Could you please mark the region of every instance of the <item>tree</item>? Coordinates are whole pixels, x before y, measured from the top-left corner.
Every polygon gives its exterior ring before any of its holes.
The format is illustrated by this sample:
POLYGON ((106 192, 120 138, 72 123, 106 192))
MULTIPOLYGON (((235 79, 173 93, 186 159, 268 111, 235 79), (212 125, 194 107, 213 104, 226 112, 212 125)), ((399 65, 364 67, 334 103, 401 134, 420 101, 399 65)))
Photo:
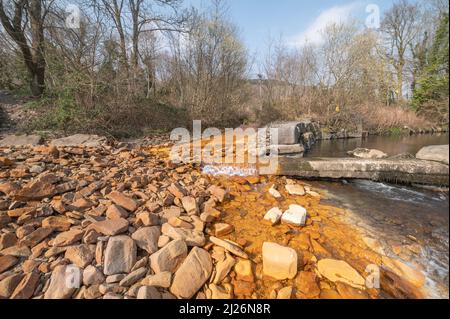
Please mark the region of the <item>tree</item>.
POLYGON ((31 93, 35 96, 41 96, 45 88, 45 73, 46 69, 45 52, 44 22, 48 12, 48 9, 53 1, 35 0, 14 0, 9 5, 5 5, 6 1, 0 0, 0 20, 7 33, 19 48, 20 50, 30 78, 30 85, 31 93), (30 34, 31 41, 28 40, 28 31, 30 34))
POLYGON ((415 4, 411 4, 404 0, 400 0, 399 2, 394 4, 393 7, 386 12, 381 25, 382 32, 385 34, 388 45, 387 55, 395 71, 397 82, 397 86, 396 90, 398 100, 402 100, 403 96, 404 76, 405 68, 408 62, 408 58, 409 50, 413 44, 419 31, 418 17, 420 13, 418 6, 415 4))

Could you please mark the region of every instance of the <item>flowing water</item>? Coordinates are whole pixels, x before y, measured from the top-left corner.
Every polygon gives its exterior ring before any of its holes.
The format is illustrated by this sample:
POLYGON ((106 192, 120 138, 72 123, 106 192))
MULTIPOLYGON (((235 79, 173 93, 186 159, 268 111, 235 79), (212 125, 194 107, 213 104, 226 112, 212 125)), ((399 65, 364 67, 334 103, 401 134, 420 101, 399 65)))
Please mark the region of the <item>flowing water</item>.
MULTIPOLYGON (((364 181, 345 181, 335 182, 317 181, 312 183, 315 187, 326 190, 328 195, 324 202, 351 210, 355 216, 355 222, 361 227, 365 228, 379 239, 387 252, 395 255, 391 248, 397 247, 402 249, 400 256, 421 265, 429 280, 429 285, 432 291, 432 297, 438 297, 449 298, 449 197, 448 192, 437 192, 411 187, 372 182, 364 181)), ((306 155, 310 157, 347 157, 347 152, 359 147, 379 149, 391 156, 403 153, 416 154, 423 146, 449 144, 449 134, 424 135, 401 137, 386 137, 374 136, 364 139, 321 141, 306 155)))
MULTIPOLYGON (((427 190, 417 188, 363 180, 343 181, 307 181, 312 186, 326 195, 320 202, 325 205, 329 205, 350 212, 346 216, 348 223, 355 226, 370 238, 376 238, 380 243, 384 254, 390 257, 399 259, 423 271, 427 278, 427 297, 438 298, 449 298, 449 192, 427 190)), ((416 154, 423 146, 449 144, 449 134, 438 134, 436 135, 425 135, 393 137, 373 136, 363 139, 357 139, 322 141, 315 145, 305 157, 348 157, 347 152, 359 148, 375 148, 392 156, 405 153, 416 154)), ((252 232, 253 237, 263 236, 265 241, 270 228, 266 230, 266 234, 261 234, 259 224, 260 216, 267 210, 263 205, 253 219, 246 214, 257 206, 256 202, 261 203, 257 198, 262 195, 256 191, 251 199, 244 199, 240 204, 239 210, 249 202, 247 211, 237 219, 231 214, 228 221, 232 224, 241 223, 241 235, 252 232)), ((204 166, 203 172, 210 175, 243 176, 253 175, 252 170, 246 171, 238 167, 224 167, 204 166)))

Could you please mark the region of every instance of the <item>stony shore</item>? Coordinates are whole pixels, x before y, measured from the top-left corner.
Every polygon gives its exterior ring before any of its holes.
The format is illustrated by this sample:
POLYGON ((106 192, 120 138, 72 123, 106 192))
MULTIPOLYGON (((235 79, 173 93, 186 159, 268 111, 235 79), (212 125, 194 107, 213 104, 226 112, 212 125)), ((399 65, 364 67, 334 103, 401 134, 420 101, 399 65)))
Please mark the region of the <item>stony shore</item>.
POLYGON ((73 145, 66 140, 61 143, 16 147, 0 146, 0 298, 25 299, 33 298, 124 299, 196 298, 203 299, 260 298, 417 298, 426 297, 425 278, 420 271, 398 260, 384 256, 375 239, 363 237, 359 231, 344 221, 345 211, 320 204, 321 190, 315 190, 303 182, 279 177, 213 177, 202 175, 199 169, 190 165, 173 165, 168 159, 168 145, 136 147, 125 144, 114 145, 96 144, 73 145), (380 267, 381 289, 366 288, 369 265, 380 267), (66 284, 69 275, 73 284, 66 284))

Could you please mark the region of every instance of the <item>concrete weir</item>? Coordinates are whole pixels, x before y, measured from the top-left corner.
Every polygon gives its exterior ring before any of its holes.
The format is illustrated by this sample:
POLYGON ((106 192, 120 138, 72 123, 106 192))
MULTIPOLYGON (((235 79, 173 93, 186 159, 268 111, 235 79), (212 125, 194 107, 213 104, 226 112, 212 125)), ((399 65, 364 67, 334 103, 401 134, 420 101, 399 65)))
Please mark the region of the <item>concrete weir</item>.
POLYGON ((344 158, 308 158, 278 157, 279 164, 278 175, 291 176, 302 178, 356 179, 364 179, 405 184, 418 184, 449 187, 449 166, 441 163, 430 161, 414 159, 366 159, 344 158))

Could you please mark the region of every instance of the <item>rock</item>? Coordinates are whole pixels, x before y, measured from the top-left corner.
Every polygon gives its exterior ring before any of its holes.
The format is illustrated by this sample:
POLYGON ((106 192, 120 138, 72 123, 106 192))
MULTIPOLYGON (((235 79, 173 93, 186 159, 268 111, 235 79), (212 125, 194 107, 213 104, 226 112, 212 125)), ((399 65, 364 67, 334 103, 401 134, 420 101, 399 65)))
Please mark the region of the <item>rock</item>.
POLYGON ((388 157, 388 155, 381 151, 373 149, 358 148, 354 150, 347 153, 352 156, 357 158, 368 159, 383 159, 388 157))
POLYGON ((54 146, 69 147, 76 147, 80 146, 93 147, 100 147, 106 143, 106 138, 95 135, 77 134, 71 136, 53 140, 49 143, 54 146))
POLYGON ((274 198, 278 199, 282 198, 282 195, 275 189, 275 185, 271 185, 273 186, 269 189, 269 194, 271 194, 274 198))
POLYGON ((13 162, 9 159, 5 157, 0 157, 0 167, 9 167, 13 165, 13 162))
POLYGON ((344 299, 349 299, 353 300, 360 299, 369 299, 367 292, 360 290, 354 288, 348 285, 338 282, 337 281, 336 286, 337 290, 340 296, 344 299))
POLYGON ((365 283, 365 279, 353 268, 349 264, 344 261, 335 260, 331 259, 320 259, 317 265, 320 275, 335 283, 336 282, 342 282, 356 288, 360 289, 364 289, 365 283))
POLYGON ((285 287, 279 290, 277 294, 277 299, 291 299, 292 297, 293 291, 293 287, 289 286, 287 287, 285 287))
POLYGON ((150 255, 158 251, 158 240, 161 234, 159 227, 155 226, 153 227, 147 227, 141 228, 132 234, 132 237, 135 241, 138 247, 148 252, 150 255))
POLYGON ((180 298, 188 299, 192 298, 211 276, 213 264, 209 254, 206 250, 196 247, 194 247, 191 251, 175 274, 170 290, 171 293, 180 298))
MULTIPOLYGON (((17 264, 19 260, 15 257, 10 255, 3 255, 5 256, 0 256, 0 274, 11 268, 17 264)), ((3 254, 4 254, 3 250, 2 253, 3 254)))
POLYGON ((310 299, 317 298, 320 294, 320 289, 317 283, 317 278, 316 274, 312 272, 303 271, 301 272, 300 272, 296 279, 296 286, 298 290, 302 295, 303 298, 310 299))
POLYGON ((211 185, 207 190, 208 192, 220 202, 222 203, 226 198, 227 196, 227 191, 215 185, 211 185))
POLYGON ((45 198, 50 198, 57 194, 56 186, 51 183, 45 181, 37 180, 35 181, 31 181, 28 183, 19 191, 14 195, 14 200, 27 201, 37 201, 41 200, 45 198))
POLYGON ((12 294, 10 298, 13 299, 28 299, 32 297, 37 286, 38 285, 40 276, 36 272, 32 272, 25 275, 25 276, 20 282, 12 294))
POLYGON ((449 165, 449 145, 441 145, 437 146, 430 146, 422 148, 416 155, 416 158, 422 160, 426 160, 440 162, 449 165))
POLYGON ((9 276, 0 281, 0 299, 9 299, 15 289, 23 278, 25 276, 22 274, 13 274, 9 276))
POLYGON ((306 193, 304 187, 300 185, 296 184, 289 184, 285 186, 286 190, 290 195, 299 196, 304 196, 306 193))
POLYGON ((0 141, 0 147, 22 146, 36 146, 42 143, 42 137, 37 135, 7 135, 5 138, 0 141))
POLYGON ((233 282, 234 286, 234 294, 240 298, 246 299, 250 299, 252 296, 256 288, 256 284, 254 283, 247 282, 243 281, 235 281, 233 282))
POLYGON ((186 243, 182 240, 174 240, 155 253, 150 256, 150 265, 152 269, 155 273, 166 272, 173 272, 181 263, 185 259, 187 255, 187 247, 186 243))
POLYGON ((120 218, 118 219, 110 220, 106 220, 94 223, 87 228, 87 230, 93 229, 102 234, 108 236, 115 236, 125 232, 128 230, 129 223, 126 219, 120 218))
POLYGON ((342 299, 342 298, 336 291, 329 289, 323 289, 320 293, 319 299, 320 298, 321 299, 329 300, 336 299, 342 299))
POLYGON ((53 241, 53 246, 56 247, 62 247, 71 245, 76 243, 82 239, 84 232, 84 231, 79 229, 73 228, 68 231, 58 234, 53 241))
POLYGON ((17 245, 10 247, 0 251, 0 255, 1 255, 8 256, 6 255, 17 257, 28 257, 31 255, 31 251, 29 247, 25 246, 17 245))
POLYGON ((139 290, 137 294, 137 299, 161 299, 161 295, 155 287, 147 286, 142 286, 139 290))
POLYGON ((160 272, 154 275, 149 276, 145 278, 141 281, 141 284, 145 286, 152 286, 156 287, 169 288, 171 284, 172 273, 167 271, 165 272, 160 272))
POLYGON ((110 192, 112 193, 108 194, 107 198, 114 202, 115 204, 120 206, 124 208, 128 211, 133 212, 137 209, 138 205, 135 200, 132 199, 119 192, 110 192))
POLYGON ((203 233, 195 230, 188 229, 176 228, 167 223, 162 225, 161 232, 165 235, 175 240, 180 239, 185 241, 188 246, 202 246, 205 244, 206 240, 203 233))
POLYGON ((159 225, 159 216, 155 214, 151 213, 144 212, 136 215, 137 221, 141 222, 143 226, 147 227, 150 226, 155 226, 159 225))
POLYGON ((140 268, 133 271, 122 279, 119 284, 122 287, 129 287, 135 284, 147 274, 147 268, 143 267, 140 268))
POLYGON ((248 259, 249 257, 248 256, 237 244, 230 241, 227 241, 211 236, 210 241, 214 244, 219 246, 225 249, 231 253, 235 255, 244 259, 248 259))
POLYGON ((109 206, 106 212, 106 217, 109 219, 118 219, 122 218, 124 219, 128 218, 129 214, 128 213, 125 209, 120 206, 116 205, 113 205, 109 206))
POLYGON ((285 223, 297 226, 305 226, 306 224, 307 212, 305 208, 299 205, 290 205, 288 210, 282 215, 281 219, 283 223, 285 223))
POLYGON ((271 153, 274 154, 274 152, 279 155, 301 154, 305 152, 304 146, 300 144, 287 145, 283 144, 278 144, 280 145, 271 145, 270 148, 271 153))
POLYGON ((274 207, 268 211, 264 217, 264 220, 270 223, 272 226, 275 225, 280 221, 283 214, 283 213, 278 207, 274 207))
POLYGON ((181 199, 183 207, 184 208, 188 215, 194 215, 198 214, 198 206, 196 201, 195 198, 194 198, 190 196, 186 196, 181 199))
POLYGON ((219 286, 215 284, 211 284, 207 287, 211 291, 211 295, 210 299, 217 300, 223 300, 232 299, 233 297, 232 293, 231 291, 219 286))
POLYGON ((234 267, 234 271, 236 274, 236 280, 240 280, 242 281, 253 282, 254 280, 252 261, 245 259, 238 259, 238 260, 234 267))
POLYGON ((265 242, 262 249, 263 263, 263 271, 264 275, 265 275, 278 280, 293 279, 297 274, 297 254, 295 250, 291 248, 282 246, 275 243, 265 242))
POLYGON ((193 225, 183 220, 178 217, 171 217, 168 219, 168 223, 172 226, 177 228, 181 228, 192 229, 195 227, 193 225))
POLYGON ((34 231, 30 234, 26 236, 20 241, 20 245, 31 247, 33 247, 40 243, 40 242, 46 238, 52 233, 53 233, 53 228, 41 227, 34 231))
POLYGON ((46 292, 45 291, 44 299, 70 299, 81 283, 81 276, 77 276, 71 273, 66 265, 60 265, 55 268, 52 273, 49 286, 46 292), (78 279, 78 282, 74 281, 78 279))
POLYGON ((88 245, 83 244, 81 245, 68 247, 65 253, 65 258, 69 260, 78 267, 80 268, 84 268, 91 263, 94 258, 94 254, 92 250, 90 249, 88 245))
POLYGON ((134 241, 130 237, 126 236, 116 236, 109 239, 107 246, 105 250, 104 269, 104 275, 111 275, 125 273, 129 273, 136 262, 136 245, 134 241))
POLYGON ((17 237, 12 233, 5 233, 0 235, 0 251, 7 248, 11 247, 17 244, 17 237))
POLYGON ((67 217, 63 216, 52 216, 45 218, 42 222, 42 227, 49 228, 51 228, 56 231, 60 232, 64 232, 69 230, 72 224, 70 220, 67 217))
POLYGON ((234 231, 234 227, 231 225, 223 223, 218 223, 214 225, 214 232, 216 237, 220 237, 225 236, 233 232, 234 231))
POLYGON ((97 267, 90 265, 89 265, 84 269, 83 274, 83 283, 86 287, 87 286, 95 285, 103 283, 105 280, 105 278, 103 274, 97 267))
POLYGON ((181 199, 187 195, 187 191, 182 187, 179 185, 175 183, 172 183, 167 189, 170 193, 174 195, 176 198, 181 199))
POLYGON ((225 257, 223 260, 217 262, 215 269, 215 274, 213 279, 213 283, 216 284, 220 284, 225 278, 229 273, 237 261, 227 253, 225 257))

